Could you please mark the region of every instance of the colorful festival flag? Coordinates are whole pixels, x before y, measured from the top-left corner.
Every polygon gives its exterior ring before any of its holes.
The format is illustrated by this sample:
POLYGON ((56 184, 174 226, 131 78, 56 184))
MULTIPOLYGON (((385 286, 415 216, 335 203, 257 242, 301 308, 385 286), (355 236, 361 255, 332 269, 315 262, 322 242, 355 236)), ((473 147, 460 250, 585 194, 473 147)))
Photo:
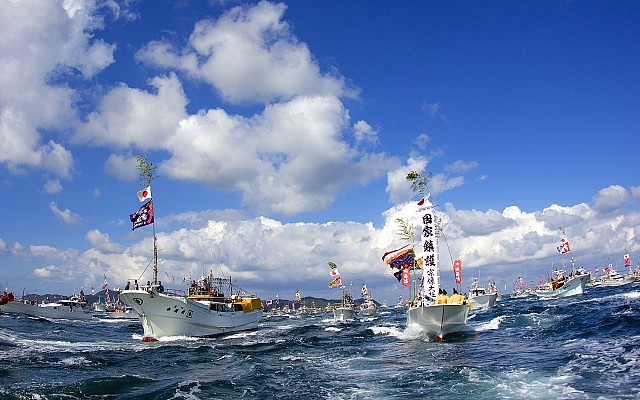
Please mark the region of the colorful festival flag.
POLYGON ((108 294, 109 291, 108 286, 106 274, 103 274, 104 278, 103 285, 102 284, 102 289, 103 289, 105 294, 108 294))
POLYGON ((629 254, 624 254, 624 263, 626 267, 627 265, 627 267, 631 265, 630 257, 629 254))
POLYGON ((331 281, 330 280, 329 287, 330 288, 334 288, 332 287, 340 286, 342 283, 341 278, 339 275, 338 277, 331 281))
POLYGON ((342 283, 339 271, 338 272, 337 266, 336 264, 332 262, 327 262, 331 269, 330 272, 330 276, 332 279, 329 284, 329 288, 334 288, 332 287, 340 286, 342 283))
POLYGON ((148 199, 150 199, 152 198, 150 186, 148 186, 148 187, 142 190, 137 192, 137 196, 138 196, 140 202, 142 202, 148 199))
POLYGON ((570 251, 569 244, 566 238, 563 238, 562 237, 560 246, 557 247, 558 252, 562 254, 563 254, 570 251))
POLYGON ((362 291, 361 289, 361 294, 362 296, 366 296, 368 294, 368 290, 366 284, 363 284, 362 291))
POLYGON ((153 205, 152 200, 150 200, 139 208, 134 214, 130 214, 130 219, 133 225, 132 230, 134 230, 140 227, 148 225, 154 223, 154 216, 153 205))
POLYGON ((399 249, 393 250, 388 252, 383 255, 383 259, 387 265, 392 268, 401 269, 408 267, 410 268, 413 267, 413 261, 415 258, 415 253, 413 247, 409 244, 399 249))

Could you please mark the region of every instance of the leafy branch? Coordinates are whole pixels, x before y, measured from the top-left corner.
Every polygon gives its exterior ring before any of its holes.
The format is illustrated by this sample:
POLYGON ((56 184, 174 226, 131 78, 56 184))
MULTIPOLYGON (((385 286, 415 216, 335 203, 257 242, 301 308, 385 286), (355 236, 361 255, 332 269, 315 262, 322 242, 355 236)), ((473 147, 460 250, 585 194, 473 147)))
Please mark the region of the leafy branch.
POLYGON ((158 166, 148 161, 147 155, 140 153, 136 155, 137 166, 136 168, 140 170, 139 177, 141 183, 141 187, 150 186, 151 181, 158 177, 155 172, 157 167, 158 166))
POLYGON ((428 183, 432 176, 432 172, 427 175, 414 171, 412 171, 407 174, 406 179, 411 182, 411 188, 414 193, 425 194, 428 190, 428 183))
POLYGON ((397 222, 399 226, 397 231, 397 235, 403 240, 413 243, 414 237, 414 225, 409 223, 409 221, 401 218, 396 218, 396 222, 397 222))

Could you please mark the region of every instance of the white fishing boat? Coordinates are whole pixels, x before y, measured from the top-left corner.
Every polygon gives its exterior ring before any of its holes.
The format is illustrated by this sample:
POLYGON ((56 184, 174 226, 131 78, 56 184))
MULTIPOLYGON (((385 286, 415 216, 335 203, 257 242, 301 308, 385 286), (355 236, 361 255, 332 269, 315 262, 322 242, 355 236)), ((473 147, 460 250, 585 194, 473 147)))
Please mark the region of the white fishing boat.
POLYGON ((336 264, 332 262, 328 262, 330 269, 330 275, 331 279, 329 283, 328 288, 341 287, 342 293, 341 303, 332 307, 332 309, 334 320, 342 322, 347 321, 354 320, 357 314, 357 310, 352 297, 352 287, 347 291, 345 287, 342 283, 342 279, 339 272, 336 264))
POLYGON ((573 296, 583 294, 586 283, 591 277, 590 272, 582 267, 575 269, 575 260, 572 254, 564 229, 561 227, 559 228, 563 235, 561 242, 557 249, 560 254, 569 253, 572 266, 572 273, 568 273, 563 269, 556 269, 551 278, 536 289, 535 294, 542 299, 552 299, 573 296))
POLYGON ((481 311, 494 307, 495 304, 498 297, 498 292, 494 285, 489 284, 488 288, 483 287, 479 286, 478 279, 473 277, 473 282, 469 290, 469 300, 473 305, 474 310, 481 311))
POLYGON ((524 289, 515 289, 509 296, 510 299, 520 299, 529 297, 534 295, 534 290, 530 289, 531 288, 528 288, 524 289))
MULTIPOLYGON (((456 295, 456 300, 446 304, 440 304, 436 299, 440 289, 440 274, 438 244, 438 236, 441 232, 436 232, 434 206, 430 203, 428 195, 418 202, 418 210, 422 224, 421 234, 423 251, 422 260, 422 277, 415 297, 410 303, 406 315, 406 328, 417 328, 441 341, 449 334, 466 330, 468 315, 471 306, 460 295, 456 295)), ((412 267, 406 267, 406 262, 410 262, 415 267, 415 257, 407 257, 406 250, 400 250, 397 256, 407 260, 402 262, 403 275, 402 280, 407 279, 404 272, 409 273, 412 267)), ((388 265, 393 266, 395 261, 388 257, 396 257, 395 252, 388 252, 382 257, 388 265)))
POLYGON ((555 270, 552 279, 540 286, 535 292, 536 296, 543 299, 551 299, 574 296, 584 293, 584 289, 587 281, 590 277, 590 273, 587 271, 581 268, 574 273, 568 274, 563 270, 555 270))
POLYGON ((605 272, 605 274, 600 279, 600 286, 620 286, 628 284, 634 282, 635 279, 631 276, 627 275, 622 275, 616 271, 613 267, 609 267, 605 272))
POLYGON ((351 291, 342 286, 342 298, 341 303, 333 308, 333 312, 334 320, 341 322, 351 321, 356 319, 357 314, 357 310, 354 302, 352 298, 351 291))
POLYGON ((407 327, 418 327, 424 329, 427 333, 432 335, 438 340, 443 341, 447 334, 466 331, 468 315, 470 308, 468 304, 435 304, 431 301, 424 299, 420 299, 411 305, 407 313, 407 327))
POLYGON ((123 307, 116 307, 113 309, 107 309, 102 316, 108 319, 126 319, 135 320, 139 319, 139 314, 131 307, 125 306, 123 307))
POLYGON ((363 301, 360 306, 360 311, 361 315, 369 317, 377 315, 377 306, 372 297, 371 293, 364 283, 361 292, 362 297, 363 295, 363 301))
POLYGON ((34 300, 20 299, 13 298, 13 295, 6 294, 0 302, 0 311, 11 313, 16 313, 35 317, 53 319, 84 320, 91 320, 92 314, 86 306, 88 304, 84 297, 74 296, 68 299, 50 302, 38 302, 34 300))
POLYGON ((137 290, 124 290, 120 292, 120 299, 138 314, 144 333, 143 341, 152 341, 163 337, 178 336, 201 337, 211 337, 228 333, 256 329, 262 318, 262 307, 260 299, 251 295, 241 295, 239 290, 233 287, 231 278, 221 278, 213 277, 210 273, 209 277, 201 278, 196 284, 189 288, 187 293, 171 290, 164 290, 158 285, 144 286, 137 290))
POLYGON ((151 224, 153 228, 153 248, 154 252, 153 279, 151 285, 139 286, 136 281, 132 287, 128 282, 127 289, 120 291, 120 300, 133 309, 138 315, 144 331, 143 342, 171 336, 210 337, 228 333, 256 329, 263 316, 262 303, 259 298, 233 286, 231 277, 227 278, 213 277, 212 273, 197 282, 193 282, 187 293, 181 290, 165 290, 157 276, 157 242, 155 232, 154 214, 150 184, 155 167, 148 163, 145 156, 137 155, 138 167, 141 171, 141 177, 146 177, 148 186, 137 194, 141 202, 148 200, 136 213, 129 215, 134 229, 151 224))

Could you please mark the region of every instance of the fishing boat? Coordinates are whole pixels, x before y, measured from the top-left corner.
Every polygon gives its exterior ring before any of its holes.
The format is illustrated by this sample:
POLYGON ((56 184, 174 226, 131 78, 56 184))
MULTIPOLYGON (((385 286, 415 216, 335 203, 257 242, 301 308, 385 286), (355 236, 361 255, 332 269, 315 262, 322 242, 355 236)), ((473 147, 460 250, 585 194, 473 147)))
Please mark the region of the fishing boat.
POLYGON ((519 299, 528 297, 533 295, 534 291, 529 287, 528 283, 522 277, 518 277, 518 278, 514 283, 514 290, 509 296, 510 299, 519 299))
POLYGON ((353 320, 356 318, 357 311, 352 296, 352 288, 351 285, 348 291, 342 283, 342 279, 336 264, 332 262, 328 262, 330 269, 330 275, 331 279, 329 283, 329 288, 341 287, 342 293, 341 303, 332 307, 334 320, 341 322, 353 320))
POLYGON ((363 287, 361 292, 364 299, 360 307, 360 312, 363 316, 367 316, 369 317, 377 315, 377 306, 373 299, 371 294, 365 283, 363 287))
POLYGON ((186 294, 183 290, 165 289, 157 277, 157 241, 155 233, 155 224, 150 182, 153 175, 153 169, 144 156, 138 156, 139 169, 146 173, 140 175, 148 177, 147 187, 136 194, 141 202, 148 200, 136 213, 129 215, 134 229, 148 225, 153 225, 153 249, 154 253, 153 280, 147 285, 139 286, 136 279, 134 286, 129 280, 126 289, 119 292, 120 300, 133 309, 138 315, 144 331, 143 341, 147 342, 170 336, 209 337, 235 332, 256 329, 262 318, 263 313, 261 300, 254 295, 247 294, 244 290, 234 287, 231 277, 227 278, 216 277, 210 272, 208 277, 202 277, 197 282, 193 281, 186 294))
POLYGON ((241 294, 241 289, 234 288, 231 278, 223 278, 215 277, 210 273, 208 277, 201 278, 190 286, 187 293, 177 290, 164 289, 161 285, 142 286, 138 289, 120 291, 120 299, 138 314, 144 332, 143 341, 147 342, 170 336, 211 337, 234 332, 256 329, 262 318, 262 307, 260 299, 252 295, 241 294))
POLYGON ((4 293, 2 302, 0 300, 0 311, 11 313, 16 313, 40 318, 78 320, 91 320, 92 314, 86 307, 88 303, 84 296, 72 296, 68 299, 53 301, 36 302, 36 300, 20 299, 15 299, 12 293, 4 293))
POLYGON ((581 268, 569 274, 564 270, 559 269, 554 271, 551 279, 536 289, 535 295, 543 299, 551 299, 574 296, 584 293, 584 288, 590 277, 590 273, 581 268))
POLYGON ((436 301, 437 295, 440 291, 440 274, 438 244, 438 233, 435 226, 435 211, 428 194, 418 202, 418 211, 421 215, 422 227, 421 233, 423 254, 420 262, 416 262, 413 244, 408 251, 404 248, 385 253, 383 260, 392 267, 396 261, 401 260, 400 266, 403 282, 409 279, 411 268, 416 268, 421 263, 422 278, 420 280, 420 285, 406 312, 406 328, 417 328, 441 341, 449 334, 466 330, 470 304, 461 297, 454 302, 444 304, 436 301))
POLYGON ((356 319, 357 314, 357 310, 354 302, 352 298, 351 291, 342 286, 342 296, 341 303, 333 308, 333 312, 334 320, 341 322, 351 321, 356 319))
POLYGON ((563 269, 556 269, 549 280, 537 288, 535 292, 536 296, 542 299, 551 299, 567 297, 583 294, 586 283, 591 277, 590 272, 582 267, 575 269, 575 260, 572 254, 564 229, 561 227, 559 228, 563 235, 561 242, 557 249, 560 254, 569 254, 572 266, 572 270, 569 274, 563 269))
POLYGON ((634 282, 635 279, 631 276, 627 275, 622 275, 615 270, 612 265, 611 267, 605 269, 605 274, 600 279, 600 286, 622 286, 634 282))
POLYGON ((473 281, 471 286, 469 289, 469 300, 473 305, 474 310, 479 311, 487 310, 490 308, 494 307, 495 304, 498 297, 498 292, 494 285, 490 283, 487 288, 479 286, 478 279, 473 277, 473 281))

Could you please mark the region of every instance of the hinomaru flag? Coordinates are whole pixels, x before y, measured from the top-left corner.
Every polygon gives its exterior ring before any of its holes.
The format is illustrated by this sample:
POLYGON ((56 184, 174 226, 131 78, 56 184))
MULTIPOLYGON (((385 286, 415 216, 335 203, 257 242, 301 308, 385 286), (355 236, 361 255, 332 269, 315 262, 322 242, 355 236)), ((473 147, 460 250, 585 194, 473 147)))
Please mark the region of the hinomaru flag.
POLYGON ((148 187, 142 190, 137 192, 137 196, 138 196, 140 202, 143 202, 148 199, 151 199, 152 197, 150 186, 148 186, 148 187))

